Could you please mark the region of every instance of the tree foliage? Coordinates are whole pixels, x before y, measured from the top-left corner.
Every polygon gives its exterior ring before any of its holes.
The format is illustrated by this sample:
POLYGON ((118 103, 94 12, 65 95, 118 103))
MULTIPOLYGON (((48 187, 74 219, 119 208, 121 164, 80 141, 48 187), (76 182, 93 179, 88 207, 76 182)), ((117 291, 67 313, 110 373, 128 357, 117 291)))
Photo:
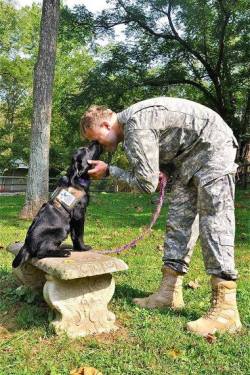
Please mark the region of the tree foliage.
MULTIPOLYGON (((33 72, 38 50, 39 30, 41 11, 40 6, 36 5, 29 7, 16 8, 12 2, 0 0, 0 150, 0 170, 10 167, 16 159, 22 159, 25 163, 29 162, 32 108, 32 94, 33 72)), ((91 33, 91 26, 87 22, 84 28, 82 24, 80 28, 68 7, 61 7, 61 13, 57 52, 56 68, 53 95, 53 102, 50 149, 50 165, 52 174, 57 174, 66 169, 73 150, 81 144, 79 136, 79 119, 84 107, 80 106, 72 106, 70 98, 79 93, 83 86, 89 71, 94 65, 94 60, 88 52, 87 47, 91 33)))
MULTIPOLYGON (((83 143, 79 137, 79 120, 82 113, 92 103, 105 104, 118 112, 134 102, 158 95, 180 96, 200 102, 218 111, 234 130, 235 134, 247 140, 250 119, 249 56, 250 51, 249 40, 249 0, 109 0, 110 8, 96 15, 91 14, 84 6, 78 6, 73 10, 62 6, 58 40, 51 129, 50 158, 51 172, 58 173, 67 167, 72 151, 83 143), (114 26, 122 24, 125 29, 125 36, 117 41, 114 32, 114 26), (108 36, 110 42, 106 46, 98 45, 98 38, 108 36)), ((32 89, 33 71, 37 54, 41 8, 37 5, 18 9, 13 5, 14 1, 0 0, 0 171, 7 167, 16 159, 23 159, 27 164, 29 159, 30 129, 32 110, 32 89)), ((115 155, 115 162, 125 165, 126 161, 120 151, 115 155)))
POLYGON ((32 74, 35 58, 37 51, 37 39, 39 27, 39 23, 40 9, 34 5, 30 8, 26 7, 18 10, 9 2, 5 1, 0 1, 0 145, 1 149, 0 160, 0 169, 4 169, 10 165, 13 160, 22 158, 27 161, 29 153, 29 131, 32 102, 32 74))
POLYGON ((183 96, 199 101, 216 110, 229 124, 238 136, 247 132, 246 113, 249 109, 247 104, 249 95, 249 2, 245 0, 169 0, 110 0, 111 8, 102 12, 95 20, 97 30, 110 32, 116 25, 121 24, 126 26, 126 41, 110 46, 104 57, 102 64, 97 67, 90 78, 89 87, 93 93, 93 97, 98 96, 96 86, 108 92, 104 100, 109 101, 109 96, 120 98, 115 103, 117 107, 122 107, 127 98, 148 97, 153 94, 163 94, 183 96), (95 79, 98 84, 94 85, 95 79))

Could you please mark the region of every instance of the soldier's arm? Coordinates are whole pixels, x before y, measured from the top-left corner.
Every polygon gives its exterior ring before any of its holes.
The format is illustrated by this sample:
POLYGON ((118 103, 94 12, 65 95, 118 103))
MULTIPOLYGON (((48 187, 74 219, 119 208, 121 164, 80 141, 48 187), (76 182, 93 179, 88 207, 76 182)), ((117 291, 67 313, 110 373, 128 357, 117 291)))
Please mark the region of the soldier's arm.
POLYGON ((156 130, 148 129, 132 129, 127 132, 124 144, 126 153, 132 169, 131 171, 126 171, 115 166, 110 166, 109 171, 111 175, 119 180, 127 183, 132 187, 144 192, 151 193, 157 189, 159 178, 159 155, 158 134, 156 130))

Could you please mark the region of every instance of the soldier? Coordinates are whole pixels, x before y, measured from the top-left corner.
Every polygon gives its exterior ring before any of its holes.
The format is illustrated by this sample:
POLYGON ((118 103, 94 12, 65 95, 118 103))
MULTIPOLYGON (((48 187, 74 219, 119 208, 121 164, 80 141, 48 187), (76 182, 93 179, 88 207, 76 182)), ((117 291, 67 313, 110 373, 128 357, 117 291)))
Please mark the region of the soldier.
POLYGON ((159 289, 147 298, 137 298, 133 300, 136 305, 146 308, 169 307, 173 309, 180 309, 184 307, 182 292, 183 276, 187 273, 193 248, 199 234, 201 241, 206 272, 211 275, 212 297, 212 305, 207 314, 199 319, 188 323, 186 329, 200 335, 212 334, 217 331, 237 332, 242 328, 236 302, 236 285, 237 273, 234 262, 234 241, 235 229, 234 206, 234 178, 237 166, 234 161, 237 149, 237 142, 230 128, 218 114, 205 106, 188 100, 168 97, 159 97, 136 103, 118 114, 102 106, 93 106, 82 116, 80 124, 81 134, 88 139, 99 141, 107 151, 115 151, 119 142, 123 142, 125 152, 133 170, 129 172, 97 160, 90 161, 93 167, 89 172, 91 177, 97 179, 109 175, 127 183, 131 186, 148 193, 152 193, 157 189, 160 171, 167 172, 170 161, 174 165, 176 178, 173 188, 169 211, 165 241, 162 272, 163 276, 159 289))

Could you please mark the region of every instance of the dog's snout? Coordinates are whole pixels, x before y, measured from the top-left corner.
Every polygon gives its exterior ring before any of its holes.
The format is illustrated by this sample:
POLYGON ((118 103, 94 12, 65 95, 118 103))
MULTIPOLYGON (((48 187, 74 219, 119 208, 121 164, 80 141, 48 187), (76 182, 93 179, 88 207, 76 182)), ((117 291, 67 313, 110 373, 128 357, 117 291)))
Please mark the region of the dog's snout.
POLYGON ((94 159, 98 159, 101 154, 103 150, 103 148, 101 144, 96 141, 94 141, 90 146, 90 150, 93 152, 91 152, 93 156, 91 157, 94 159))
POLYGON ((88 160, 98 160, 101 154, 103 149, 101 145, 96 141, 94 141, 90 143, 88 147, 82 147, 78 149, 75 153, 73 157, 72 163, 72 167, 74 171, 74 176, 78 177, 78 178, 86 174, 91 167, 91 166, 88 162, 88 160))

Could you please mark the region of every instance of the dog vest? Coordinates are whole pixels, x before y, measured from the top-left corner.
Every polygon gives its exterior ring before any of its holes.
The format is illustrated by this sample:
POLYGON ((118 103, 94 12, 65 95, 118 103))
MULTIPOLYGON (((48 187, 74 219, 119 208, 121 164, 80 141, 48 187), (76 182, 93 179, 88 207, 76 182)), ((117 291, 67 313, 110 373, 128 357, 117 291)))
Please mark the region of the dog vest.
POLYGON ((79 190, 73 187, 64 188, 62 187, 57 187, 53 193, 51 195, 50 199, 55 205, 58 209, 61 205, 69 214, 72 210, 81 199, 87 193, 83 190, 79 190))

